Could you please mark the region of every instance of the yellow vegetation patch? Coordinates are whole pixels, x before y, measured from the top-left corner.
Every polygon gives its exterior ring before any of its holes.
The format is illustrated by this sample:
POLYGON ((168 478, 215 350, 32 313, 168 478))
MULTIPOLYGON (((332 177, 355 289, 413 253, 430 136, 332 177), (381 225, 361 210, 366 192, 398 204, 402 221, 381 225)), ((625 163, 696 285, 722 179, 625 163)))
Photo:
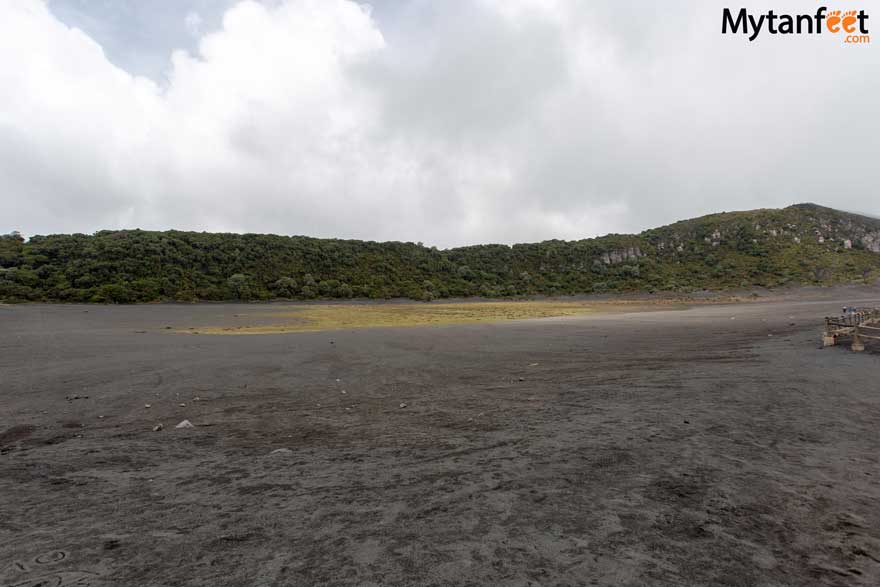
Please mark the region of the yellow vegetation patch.
POLYGON ((254 323, 227 327, 204 327, 188 331, 203 334, 262 334, 334 330, 360 328, 420 326, 495 322, 504 321, 577 315, 595 312, 601 304, 571 301, 522 301, 508 302, 365 304, 340 304, 285 306, 277 311, 257 313, 241 316, 246 319, 251 318, 254 323))

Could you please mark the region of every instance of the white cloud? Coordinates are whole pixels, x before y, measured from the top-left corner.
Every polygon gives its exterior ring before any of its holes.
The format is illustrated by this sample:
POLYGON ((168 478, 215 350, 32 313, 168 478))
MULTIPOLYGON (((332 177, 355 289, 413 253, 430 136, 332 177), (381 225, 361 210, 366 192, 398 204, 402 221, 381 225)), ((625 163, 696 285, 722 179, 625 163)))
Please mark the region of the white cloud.
MULTIPOLYGON (((36 233, 125 227, 225 230, 418 241, 440 245, 573 238, 638 229, 715 210, 781 205, 808 200, 879 214, 873 145, 880 130, 872 109, 878 98, 877 57, 872 47, 846 47, 829 39, 764 38, 755 43, 720 35, 721 2, 670 2, 661 12, 633 2, 482 0, 443 3, 411 0, 380 26, 365 7, 346 0, 280 0, 267 4, 240 2, 225 14, 222 29, 202 35, 196 12, 185 24, 200 37, 198 53, 174 52, 167 78, 157 83, 114 67, 91 37, 60 22, 37 0, 5 0, 0 6, 0 161, 0 229, 36 233)), ((800 11, 802 4, 781 2, 780 10, 800 11)))
POLYGON ((184 24, 186 29, 189 34, 195 37, 200 37, 203 21, 200 15, 194 11, 189 11, 184 18, 184 24))

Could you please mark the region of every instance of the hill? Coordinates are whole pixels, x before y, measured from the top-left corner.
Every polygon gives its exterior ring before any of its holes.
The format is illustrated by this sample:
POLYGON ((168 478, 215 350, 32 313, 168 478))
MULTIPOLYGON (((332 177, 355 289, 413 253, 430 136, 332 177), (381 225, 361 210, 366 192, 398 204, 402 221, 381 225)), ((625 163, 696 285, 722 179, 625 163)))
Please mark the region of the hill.
POLYGON ((472 296, 494 297, 640 291, 685 291, 755 286, 773 287, 790 284, 828 284, 880 278, 880 220, 810 204, 801 204, 786 208, 712 214, 632 235, 613 235, 575 241, 552 240, 534 244, 482 245, 440 250, 411 243, 376 242, 267 235, 128 230, 84 234, 35 236, 26 241, 16 234, 0 236, 0 300, 127 303, 169 300, 238 300, 405 297, 422 300, 472 296))

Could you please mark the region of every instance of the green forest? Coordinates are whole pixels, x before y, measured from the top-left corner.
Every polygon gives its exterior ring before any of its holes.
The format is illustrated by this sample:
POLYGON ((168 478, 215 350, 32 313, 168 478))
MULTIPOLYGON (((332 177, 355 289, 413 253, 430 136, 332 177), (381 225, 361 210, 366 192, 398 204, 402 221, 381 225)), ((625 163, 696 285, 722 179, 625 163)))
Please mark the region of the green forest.
POLYGON ((807 204, 782 209, 714 214, 631 235, 613 235, 575 241, 554 240, 531 244, 470 246, 443 250, 414 243, 344 240, 258 234, 224 234, 199 232, 124 230, 81 234, 34 236, 24 240, 17 232, 0 236, 0 300, 8 303, 34 301, 93 303, 134 303, 168 301, 371 299, 405 298, 426 301, 442 298, 478 296, 492 298, 644 291, 688 292, 693 290, 871 281, 880 277, 880 220, 807 204))

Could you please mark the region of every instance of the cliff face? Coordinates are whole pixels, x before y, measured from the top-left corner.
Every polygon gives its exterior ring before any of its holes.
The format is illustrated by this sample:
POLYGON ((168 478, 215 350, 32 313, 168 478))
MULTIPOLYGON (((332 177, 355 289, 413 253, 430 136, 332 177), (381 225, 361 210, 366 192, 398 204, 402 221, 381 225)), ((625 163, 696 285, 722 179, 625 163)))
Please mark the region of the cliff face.
POLYGON ((605 265, 616 265, 631 260, 637 260, 645 255, 638 246, 618 249, 614 249, 608 252, 603 252, 597 260, 598 261, 605 265))

